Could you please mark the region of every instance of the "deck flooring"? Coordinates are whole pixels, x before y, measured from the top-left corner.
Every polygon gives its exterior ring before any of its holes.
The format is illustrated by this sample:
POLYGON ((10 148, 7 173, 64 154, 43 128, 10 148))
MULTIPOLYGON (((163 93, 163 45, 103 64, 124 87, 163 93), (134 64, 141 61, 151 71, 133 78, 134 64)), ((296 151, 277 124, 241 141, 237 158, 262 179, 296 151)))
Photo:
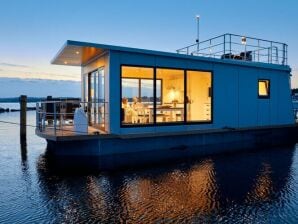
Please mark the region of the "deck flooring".
POLYGON ((77 132, 74 130, 74 126, 68 125, 69 126, 57 127, 55 133, 54 127, 46 127, 44 131, 42 133, 43 135, 60 137, 65 136, 70 136, 87 135, 93 135, 106 134, 105 132, 94 127, 90 126, 88 126, 88 133, 82 132, 77 132))

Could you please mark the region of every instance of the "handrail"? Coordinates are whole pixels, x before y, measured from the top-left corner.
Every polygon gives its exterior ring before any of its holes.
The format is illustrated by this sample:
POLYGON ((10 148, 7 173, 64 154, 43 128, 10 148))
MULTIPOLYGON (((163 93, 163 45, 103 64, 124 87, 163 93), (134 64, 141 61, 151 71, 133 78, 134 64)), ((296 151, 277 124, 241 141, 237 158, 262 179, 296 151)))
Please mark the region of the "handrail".
MULTIPOLYGON (((36 127, 39 132, 47 132, 52 130, 52 135, 62 135, 62 136, 66 133, 72 132, 74 134, 89 134, 87 133, 79 133, 74 130, 74 126, 75 120, 74 120, 76 108, 84 108, 85 114, 86 112, 87 124, 94 126, 99 126, 104 127, 107 122, 106 118, 108 114, 106 108, 108 102, 103 101, 99 100, 92 101, 64 100, 52 100, 44 101, 36 103, 36 127)), ((75 125, 81 125, 80 123, 75 125)))
POLYGON ((240 37, 245 37, 249 39, 252 39, 266 42, 270 42, 274 43, 287 45, 287 44, 280 42, 268 40, 258 38, 252 37, 245 35, 234 34, 230 33, 227 33, 223 35, 228 35, 240 37))
POLYGON ((198 43, 192 44, 175 51, 179 54, 182 54, 198 56, 211 57, 222 59, 240 60, 258 62, 274 64, 287 65, 288 57, 288 45, 280 42, 267 40, 246 36, 235 34, 226 33, 198 43), (224 53, 222 55, 218 55, 219 51, 224 53), (226 55, 230 54, 231 56, 226 55))

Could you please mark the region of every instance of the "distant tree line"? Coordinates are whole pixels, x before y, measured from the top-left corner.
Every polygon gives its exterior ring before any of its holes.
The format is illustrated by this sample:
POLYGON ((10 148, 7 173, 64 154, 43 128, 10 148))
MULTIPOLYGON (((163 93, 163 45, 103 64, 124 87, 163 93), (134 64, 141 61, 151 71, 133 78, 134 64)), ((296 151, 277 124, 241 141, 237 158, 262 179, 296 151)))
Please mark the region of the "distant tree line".
MULTIPOLYGON (((11 97, 7 98, 0 98, 0 103, 5 103, 9 102, 10 103, 19 102, 19 97, 11 97)), ((39 101, 46 99, 42 97, 28 97, 27 100, 27 102, 41 102, 39 101)))
MULTIPOLYGON (((15 103, 19 102, 19 97, 11 97, 7 98, 0 98, 0 103, 15 103)), ((48 99, 45 97, 27 97, 27 102, 29 103, 33 103, 42 101, 48 99)), ((77 99, 81 100, 79 98, 67 97, 61 97, 59 99, 77 99)), ((56 98, 55 99, 56 101, 56 98)))

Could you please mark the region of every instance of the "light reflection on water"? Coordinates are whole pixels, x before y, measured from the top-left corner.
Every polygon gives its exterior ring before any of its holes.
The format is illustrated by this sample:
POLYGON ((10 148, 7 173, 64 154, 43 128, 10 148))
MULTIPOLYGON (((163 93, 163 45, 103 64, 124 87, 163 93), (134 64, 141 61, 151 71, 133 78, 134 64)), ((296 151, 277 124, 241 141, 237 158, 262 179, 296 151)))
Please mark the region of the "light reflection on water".
MULTIPOLYGON (((43 140, 34 136, 34 130, 28 129, 29 135, 26 156, 22 156, 18 138, 18 128, 14 126, 4 126, 0 123, 0 222, 19 223, 45 222, 66 223, 89 222, 112 223, 124 222, 131 223, 164 223, 173 222, 177 223, 226 222, 279 223, 283 222, 298 223, 298 156, 296 148, 292 146, 263 150, 259 151, 216 156, 193 160, 181 161, 175 164, 158 165, 122 171, 102 172, 95 169, 90 170, 90 166, 85 170, 80 167, 66 167, 44 154, 46 145, 43 140)), ((0 115, 0 119, 17 120, 18 115, 6 114, 0 115)), ((34 122, 34 112, 30 112, 29 121, 34 122)))

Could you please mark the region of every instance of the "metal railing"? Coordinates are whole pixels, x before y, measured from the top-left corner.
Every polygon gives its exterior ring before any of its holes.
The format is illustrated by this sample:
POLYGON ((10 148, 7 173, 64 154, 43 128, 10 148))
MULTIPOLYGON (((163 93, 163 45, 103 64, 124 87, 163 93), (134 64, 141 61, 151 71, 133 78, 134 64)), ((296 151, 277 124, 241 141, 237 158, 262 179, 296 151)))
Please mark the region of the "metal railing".
POLYGON ((288 61, 288 45, 284 43, 266 40, 250 37, 232 34, 227 33, 198 43, 193 44, 183 48, 177 50, 177 53, 189 55, 209 57, 222 59, 226 59, 248 61, 275 64, 283 65, 287 65, 288 61))
POLYGON ((69 101, 43 101, 36 104, 36 127, 39 132, 44 133, 51 135, 58 136, 81 135, 93 134, 97 134, 105 132, 105 128, 107 119, 107 115, 106 110, 107 102, 93 102, 75 101, 71 100, 69 101), (86 119, 86 122, 81 123, 81 120, 75 120, 76 109, 82 108, 86 119), (86 131, 79 130, 74 127, 79 127, 79 129, 85 129, 86 131), (92 126, 92 132, 88 132, 88 128, 90 129, 92 126))

